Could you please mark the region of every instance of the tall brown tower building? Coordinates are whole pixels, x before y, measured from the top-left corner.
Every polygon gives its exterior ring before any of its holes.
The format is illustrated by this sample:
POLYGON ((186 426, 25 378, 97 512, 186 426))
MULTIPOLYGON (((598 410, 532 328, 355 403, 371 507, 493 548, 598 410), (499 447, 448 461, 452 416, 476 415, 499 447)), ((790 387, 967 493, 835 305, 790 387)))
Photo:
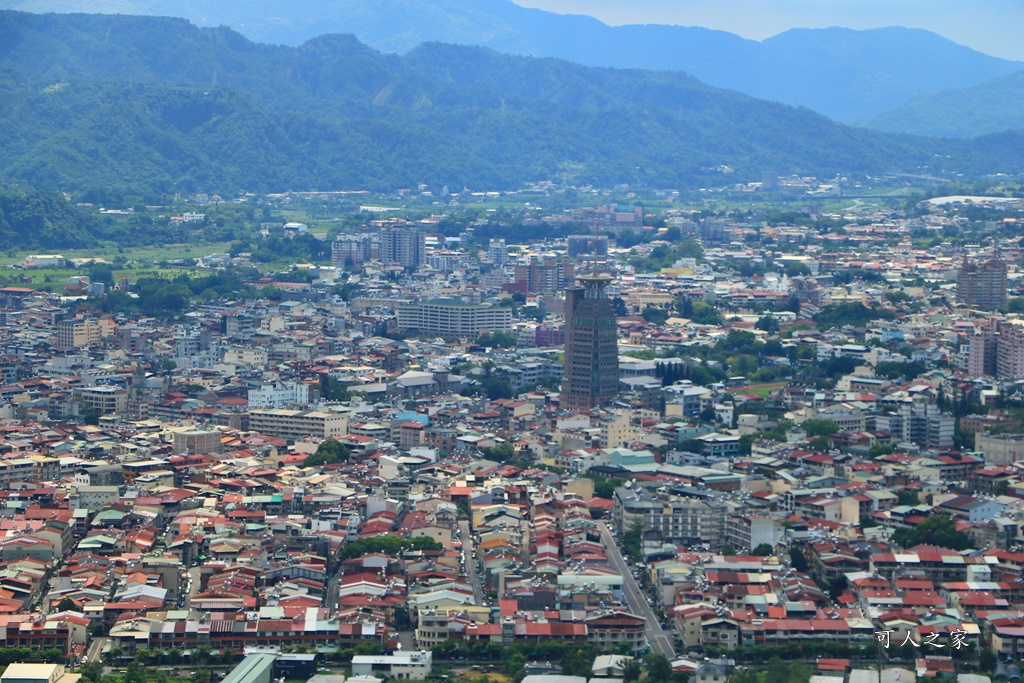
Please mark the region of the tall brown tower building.
POLYGON ((619 378, 616 317, 612 303, 605 294, 605 289, 611 278, 595 276, 576 277, 577 286, 566 289, 565 320, 565 355, 563 381, 561 391, 561 407, 571 409, 591 408, 612 399, 617 395, 619 378))

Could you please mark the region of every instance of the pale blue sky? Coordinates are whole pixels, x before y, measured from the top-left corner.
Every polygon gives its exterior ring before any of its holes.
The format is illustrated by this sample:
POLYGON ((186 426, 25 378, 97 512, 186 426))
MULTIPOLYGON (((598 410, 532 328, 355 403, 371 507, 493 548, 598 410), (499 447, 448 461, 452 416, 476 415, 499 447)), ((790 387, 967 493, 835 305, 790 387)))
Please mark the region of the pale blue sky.
POLYGON ((894 26, 927 29, 954 41, 991 55, 1008 59, 1024 60, 1024 0, 512 0, 518 4, 565 14, 586 14, 612 25, 643 23, 655 23, 700 26, 728 31, 751 39, 762 39, 794 27, 815 28, 838 26, 860 29, 894 26))

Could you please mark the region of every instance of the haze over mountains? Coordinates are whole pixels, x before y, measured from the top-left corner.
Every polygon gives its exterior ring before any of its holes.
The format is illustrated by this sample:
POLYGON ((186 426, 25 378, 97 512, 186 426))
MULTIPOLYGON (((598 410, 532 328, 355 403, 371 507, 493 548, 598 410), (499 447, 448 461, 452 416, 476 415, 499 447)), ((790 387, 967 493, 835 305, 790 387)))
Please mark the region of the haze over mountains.
POLYGON ((1024 70, 968 88, 947 90, 914 98, 865 122, 867 126, 877 130, 933 136, 966 138, 1011 129, 1024 129, 1024 70))
POLYGON ((1015 132, 962 142, 910 138, 845 127, 815 113, 709 87, 681 73, 589 68, 558 60, 507 56, 482 48, 429 44, 402 56, 380 54, 350 36, 323 36, 296 48, 255 44, 229 29, 199 29, 181 19, 95 15, 38 15, 0 11, 0 149, 0 177, 23 186, 53 188, 110 186, 152 192, 175 190, 390 189, 422 182, 472 188, 516 188, 526 181, 553 178, 607 185, 623 182, 673 188, 723 181, 722 166, 735 167, 739 178, 758 178, 763 170, 820 174, 899 171, 936 174, 1024 171, 1024 132, 1015 132))
MULTIPOLYGON (((380 51, 404 53, 427 41, 485 46, 504 53, 560 58, 586 65, 661 70, 683 70, 709 84, 792 105, 805 106, 839 121, 862 123, 898 107, 911 98, 946 90, 976 86, 1023 69, 1024 64, 985 55, 926 31, 898 28, 857 31, 839 28, 791 30, 758 43, 729 33, 693 27, 643 25, 610 27, 591 17, 562 15, 521 7, 508 0, 336 0, 332 2, 295 2, 283 0, 4 0, 0 6, 29 11, 72 11, 181 16, 201 26, 226 25, 259 42, 297 45, 324 33, 351 33, 380 51)), ((1005 129, 1005 118, 981 120, 982 132, 1005 129)), ((937 112, 913 133, 924 133, 943 126, 935 121, 945 113, 937 112)), ((955 100, 954 119, 971 104, 955 100)), ((920 120, 917 113, 907 121, 920 120)))

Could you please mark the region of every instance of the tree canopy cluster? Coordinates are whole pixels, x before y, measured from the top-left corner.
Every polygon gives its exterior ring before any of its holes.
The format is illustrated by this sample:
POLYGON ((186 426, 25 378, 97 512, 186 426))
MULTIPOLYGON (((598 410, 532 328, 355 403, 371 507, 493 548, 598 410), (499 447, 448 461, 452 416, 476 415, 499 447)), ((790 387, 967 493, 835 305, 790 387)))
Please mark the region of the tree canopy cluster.
POLYGON ((106 313, 139 314, 156 317, 176 316, 184 312, 195 302, 223 298, 240 299, 263 298, 275 298, 281 293, 272 287, 256 287, 245 284, 237 271, 225 270, 198 277, 183 273, 173 278, 153 277, 140 278, 135 284, 136 297, 117 290, 109 291, 105 296, 89 301, 99 310, 106 313))
POLYGON ((904 548, 911 548, 918 545, 928 545, 955 550, 963 550, 973 547, 973 543, 967 534, 957 530, 955 521, 949 515, 941 514, 932 515, 916 526, 909 528, 900 528, 894 532, 891 539, 894 544, 904 548))
POLYGON ((357 558, 369 553, 380 553, 392 556, 397 556, 406 551, 439 551, 444 550, 443 545, 430 537, 422 536, 410 539, 392 535, 383 535, 369 538, 360 538, 345 545, 342 551, 342 559, 348 559, 357 558))
POLYGON ((349 459, 350 449, 335 439, 329 438, 321 442, 318 446, 316 451, 305 459, 303 463, 303 467, 314 467, 345 462, 349 459))

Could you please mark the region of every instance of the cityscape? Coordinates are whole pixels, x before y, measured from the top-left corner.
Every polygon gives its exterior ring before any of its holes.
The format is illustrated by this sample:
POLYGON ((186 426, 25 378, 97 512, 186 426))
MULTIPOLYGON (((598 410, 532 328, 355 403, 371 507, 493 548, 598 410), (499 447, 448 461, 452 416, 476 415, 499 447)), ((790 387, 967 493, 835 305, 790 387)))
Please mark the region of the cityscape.
POLYGON ((1024 57, 1018 34, 1024 8, 1013 3, 844 3, 624 0, 260 0, 0 0, 0 641, 0 683, 918 683, 1021 683, 1024 636, 1024 57))

